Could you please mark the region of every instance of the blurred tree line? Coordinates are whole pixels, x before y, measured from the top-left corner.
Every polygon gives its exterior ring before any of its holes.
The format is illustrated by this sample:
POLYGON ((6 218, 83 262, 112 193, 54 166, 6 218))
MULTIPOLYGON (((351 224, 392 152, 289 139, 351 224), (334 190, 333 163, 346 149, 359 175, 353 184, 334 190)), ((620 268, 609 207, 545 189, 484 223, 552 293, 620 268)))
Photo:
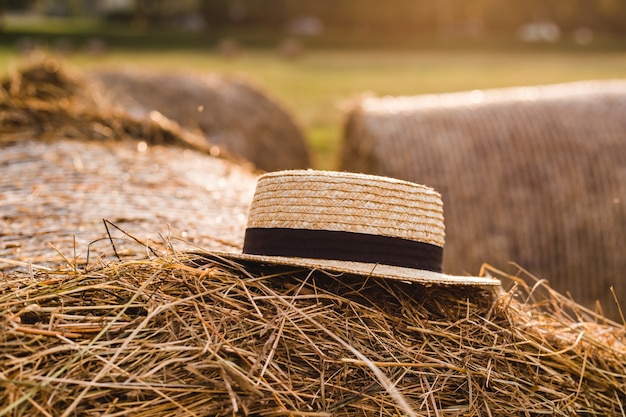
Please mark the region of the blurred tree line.
POLYGON ((513 34, 523 25, 532 22, 555 22, 562 31, 571 31, 581 27, 589 28, 595 32, 616 35, 626 35, 626 0, 378 0, 87 0, 83 1, 35 0, 0 0, 0 13, 9 10, 45 9, 72 14, 110 14, 118 16, 126 14, 130 18, 142 17, 162 25, 166 18, 189 14, 202 17, 209 28, 239 25, 258 27, 273 30, 284 30, 289 21, 305 17, 318 19, 326 30, 336 33, 364 33, 377 34, 383 37, 387 34, 444 35, 474 35, 513 34))
POLYGON ((209 24, 222 25, 237 22, 258 26, 275 27, 300 16, 313 16, 320 19, 327 29, 338 32, 367 32, 383 34, 392 32, 423 34, 499 34, 514 33, 522 25, 532 22, 554 21, 564 32, 582 27, 586 27, 600 33, 626 34, 626 0, 413 0, 212 0, 199 3, 201 12, 209 24))

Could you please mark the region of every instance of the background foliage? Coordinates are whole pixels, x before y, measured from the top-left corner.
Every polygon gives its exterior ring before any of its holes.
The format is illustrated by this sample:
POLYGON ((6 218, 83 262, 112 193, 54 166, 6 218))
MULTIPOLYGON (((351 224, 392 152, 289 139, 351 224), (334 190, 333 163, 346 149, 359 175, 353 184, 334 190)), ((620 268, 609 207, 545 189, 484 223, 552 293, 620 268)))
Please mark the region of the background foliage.
POLYGON ((328 30, 340 33, 374 33, 382 37, 400 34, 411 36, 430 35, 435 34, 440 35, 515 34, 520 26, 529 22, 546 21, 555 22, 563 31, 571 31, 583 26, 601 34, 621 35, 626 34, 626 1, 622 0, 387 0, 209 0, 123 0, 119 1, 103 0, 71 1, 37 0, 0 0, 0 10, 52 10, 55 14, 78 15, 103 13, 115 18, 145 19, 156 26, 178 15, 194 14, 202 15, 210 27, 238 24, 265 28, 269 30, 282 29, 289 20, 304 16, 314 17, 320 20, 328 30))

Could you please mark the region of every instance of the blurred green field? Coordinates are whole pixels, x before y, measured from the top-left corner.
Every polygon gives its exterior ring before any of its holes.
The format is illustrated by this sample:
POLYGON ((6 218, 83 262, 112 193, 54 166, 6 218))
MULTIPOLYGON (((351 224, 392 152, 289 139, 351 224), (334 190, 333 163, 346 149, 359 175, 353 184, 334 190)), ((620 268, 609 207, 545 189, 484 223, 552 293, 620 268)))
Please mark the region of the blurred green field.
MULTIPOLYGON (((365 92, 380 95, 408 95, 521 85, 543 84, 591 79, 626 78, 626 52, 622 49, 613 50, 562 48, 521 48, 510 50, 499 48, 470 49, 456 48, 419 48, 391 50, 357 48, 329 49, 309 49, 297 60, 282 59, 275 48, 243 49, 237 57, 226 58, 216 54, 214 48, 195 48, 188 49, 167 49, 157 50, 113 49, 105 55, 96 58, 81 52, 65 56, 68 62, 81 68, 110 67, 133 67, 194 72, 215 72, 240 75, 251 80, 288 108, 305 130, 313 156, 314 168, 333 169, 336 165, 345 111, 354 97, 365 92)), ((20 65, 22 60, 12 46, 0 46, 0 72, 4 73, 20 65)))

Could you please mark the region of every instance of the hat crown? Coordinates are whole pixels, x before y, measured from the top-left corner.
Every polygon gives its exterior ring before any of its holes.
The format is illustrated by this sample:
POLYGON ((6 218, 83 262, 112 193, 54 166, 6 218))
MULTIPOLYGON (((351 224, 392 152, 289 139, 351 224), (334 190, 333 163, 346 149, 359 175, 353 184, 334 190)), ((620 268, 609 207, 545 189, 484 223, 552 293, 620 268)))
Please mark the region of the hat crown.
POLYGON ((364 174, 307 170, 293 170, 276 172, 262 175, 259 179, 248 217, 248 228, 274 228, 339 231, 392 237, 421 242, 443 247, 445 239, 443 205, 440 194, 429 187, 395 179, 364 174))

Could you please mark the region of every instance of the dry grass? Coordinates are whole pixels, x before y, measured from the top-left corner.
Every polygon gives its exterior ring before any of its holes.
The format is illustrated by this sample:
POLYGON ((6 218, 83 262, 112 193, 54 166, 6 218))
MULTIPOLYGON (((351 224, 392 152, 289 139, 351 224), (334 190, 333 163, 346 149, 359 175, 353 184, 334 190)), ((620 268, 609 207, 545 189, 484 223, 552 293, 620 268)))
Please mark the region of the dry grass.
POLYGON ((1 370, 0 415, 97 415, 176 416, 185 415, 332 416, 456 416, 537 415, 586 416, 626 415, 625 327, 602 319, 550 289, 548 299, 534 300, 534 291, 517 278, 490 271, 513 285, 510 291, 412 285, 399 282, 232 263, 203 254, 184 254, 152 245, 152 259, 102 262, 44 271, 14 270, 0 281, 1 370))

